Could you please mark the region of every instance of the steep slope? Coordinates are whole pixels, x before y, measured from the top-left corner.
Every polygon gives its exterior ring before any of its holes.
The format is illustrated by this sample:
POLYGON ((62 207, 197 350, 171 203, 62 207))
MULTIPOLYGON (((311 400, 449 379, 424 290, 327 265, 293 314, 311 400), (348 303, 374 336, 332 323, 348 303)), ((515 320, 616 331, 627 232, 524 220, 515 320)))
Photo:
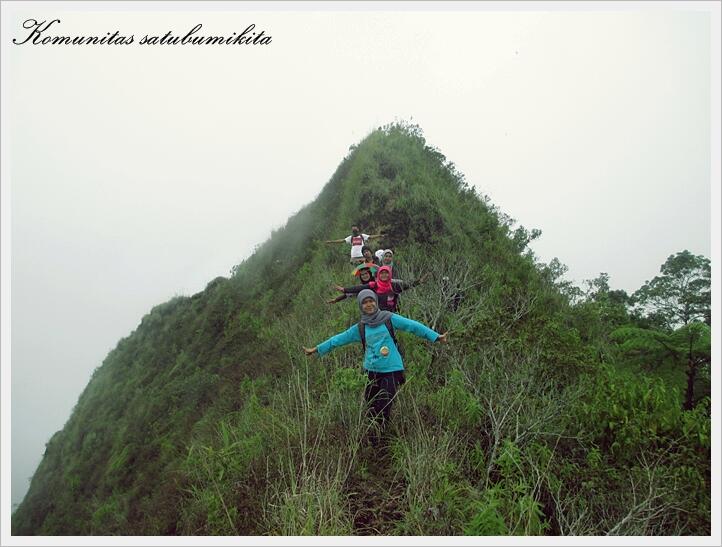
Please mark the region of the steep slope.
MULTIPOLYGON (((582 432, 577 421, 584 408, 587 420, 598 420, 602 411, 588 406, 600 374, 611 374, 596 359, 595 344, 575 322, 573 310, 558 283, 559 267, 539 264, 525 246, 536 235, 522 228, 512 229, 512 221, 475 193, 440 152, 427 145, 418 127, 396 124, 374 131, 349 153, 315 201, 298 212, 228 278, 218 277, 197 295, 176 298, 151 310, 132 334, 120 341, 93 375, 65 427, 50 440, 27 495, 13 517, 13 534, 392 534, 602 533, 621 521, 636 501, 623 493, 622 476, 617 497, 599 501, 599 519, 584 520, 590 509, 582 506, 584 488, 595 490, 598 483, 578 484, 580 470, 596 473, 594 481, 610 480, 589 463, 589 453, 612 467, 616 454, 607 430, 582 432), (324 245, 322 240, 341 237, 356 222, 367 232, 385 231, 380 246, 396 250, 398 267, 407 280, 428 272, 431 280, 402 296, 402 313, 451 334, 452 344, 442 349, 402 336, 409 379, 397 402, 393 439, 383 455, 366 445, 358 348, 342 349, 321 360, 304 358, 300 346, 315 344, 358 321, 354 303, 325 304, 334 283, 350 284, 346 245, 324 245)), ((703 504, 707 478, 703 450, 690 466, 702 485, 673 502, 681 513, 703 504)), ((706 418, 675 415, 659 431, 663 440, 685 425, 691 435, 704 430, 706 418)), ((703 508, 691 523, 672 518, 679 533, 699 532, 709 525, 703 508)), ((655 386, 659 408, 672 408, 671 398, 655 386)), ((693 458, 698 445, 683 442, 684 458, 693 458)), ((669 530, 661 525, 644 532, 663 533, 669 530)), ((636 469, 632 458, 621 464, 636 469)))

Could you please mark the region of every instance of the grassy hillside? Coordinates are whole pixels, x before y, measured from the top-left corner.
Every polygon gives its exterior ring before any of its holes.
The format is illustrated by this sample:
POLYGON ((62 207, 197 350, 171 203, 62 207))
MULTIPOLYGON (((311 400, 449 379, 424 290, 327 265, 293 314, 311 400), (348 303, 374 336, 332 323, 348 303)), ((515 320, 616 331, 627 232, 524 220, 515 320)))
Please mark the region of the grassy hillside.
POLYGON ((12 517, 13 534, 63 535, 245 534, 380 534, 710 534, 710 458, 708 405, 682 412, 680 390, 656 376, 631 372, 607 335, 620 321, 605 314, 598 303, 574 301, 559 263, 540 264, 526 246, 538 233, 519 227, 470 187, 439 151, 427 145, 417 126, 391 125, 373 132, 349 153, 314 202, 299 211, 228 278, 218 277, 197 295, 176 298, 153 309, 98 367, 64 428, 52 437, 25 499, 12 517), (359 320, 354 301, 328 305, 333 283, 351 284, 347 245, 324 245, 323 240, 343 237, 356 222, 366 233, 385 232, 379 246, 394 248, 401 277, 410 281, 429 271, 430 280, 401 296, 401 313, 450 334, 451 343, 439 348, 400 333, 408 376, 395 405, 391 444, 379 450, 366 445, 360 347, 346 347, 321 359, 304 357, 301 347, 317 344, 359 320))

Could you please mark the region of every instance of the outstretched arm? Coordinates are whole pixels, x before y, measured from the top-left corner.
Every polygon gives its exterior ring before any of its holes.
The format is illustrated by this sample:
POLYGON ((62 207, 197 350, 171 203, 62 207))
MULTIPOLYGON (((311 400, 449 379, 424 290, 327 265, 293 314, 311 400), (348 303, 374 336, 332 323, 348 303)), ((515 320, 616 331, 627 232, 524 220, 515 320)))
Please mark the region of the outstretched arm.
POLYGON ((412 287, 412 285, 400 279, 392 279, 391 282, 394 292, 399 293, 407 289, 412 287))
POLYGON ((329 304, 334 304, 341 301, 342 300, 347 299, 349 295, 347 293, 343 293, 337 297, 336 298, 327 300, 328 305, 329 304))
POLYGON ((345 293, 353 294, 357 294, 365 289, 369 289, 373 290, 373 286, 370 284, 364 284, 351 287, 337 287, 337 290, 341 290, 345 293))
POLYGON ((411 282, 407 282, 400 279, 392 279, 392 285, 395 292, 400 293, 405 290, 412 288, 419 284, 419 281, 411 282))
POLYGON ((347 330, 334 336, 312 348, 303 348, 306 355, 310 355, 316 353, 323 355, 331 351, 332 349, 356 342, 360 342, 360 335, 357 325, 354 324, 347 330))
POLYGON ((413 282, 407 282, 400 279, 392 279, 392 284, 394 285, 394 289, 398 292, 412 288, 416 286, 425 282, 429 275, 427 272, 418 279, 413 282))
POLYGON ((439 341, 443 343, 447 341, 447 333, 441 335, 428 327, 417 321, 406 318, 397 314, 392 314, 392 323, 394 327, 400 330, 405 331, 434 342, 439 341))

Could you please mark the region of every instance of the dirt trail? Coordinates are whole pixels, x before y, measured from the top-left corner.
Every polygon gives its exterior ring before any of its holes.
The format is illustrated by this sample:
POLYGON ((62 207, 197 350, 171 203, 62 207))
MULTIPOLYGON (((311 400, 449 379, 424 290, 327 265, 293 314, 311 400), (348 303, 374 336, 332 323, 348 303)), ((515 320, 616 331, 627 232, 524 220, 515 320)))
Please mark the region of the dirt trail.
POLYGON ((360 455, 358 466, 351 478, 347 488, 349 495, 351 513, 354 521, 354 534, 359 535, 397 535, 396 523, 403 519, 403 500, 405 496, 406 485, 404 477, 393 470, 388 444, 376 448, 370 447, 365 448, 360 455))

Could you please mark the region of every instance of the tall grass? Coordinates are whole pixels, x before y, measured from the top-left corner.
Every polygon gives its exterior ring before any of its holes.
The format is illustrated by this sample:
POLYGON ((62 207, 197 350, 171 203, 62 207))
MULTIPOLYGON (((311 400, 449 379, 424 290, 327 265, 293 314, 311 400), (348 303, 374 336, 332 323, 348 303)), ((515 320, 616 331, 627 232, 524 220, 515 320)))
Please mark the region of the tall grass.
POLYGON ((585 329, 586 315, 574 309, 559 280, 560 264, 540 265, 526 246, 534 236, 476 194, 438 151, 427 146, 418 128, 401 125, 374 132, 349 154, 315 202, 303 208, 227 278, 215 279, 204 292, 156 307, 98 370, 63 433, 53 437, 27 498, 13 518, 13 530, 25 533, 133 533, 219 535, 349 535, 353 534, 508 535, 703 534, 710 529, 709 409, 702 405, 683 413, 677 394, 638 375, 624 374, 625 361, 602 364, 597 355, 620 360, 603 335, 605 322, 585 329), (302 351, 359 321, 355 298, 329 306, 334 284, 352 285, 347 246, 324 244, 322 240, 340 238, 356 222, 368 233, 383 229, 387 235, 374 243, 395 250, 394 276, 411 282, 428 273, 428 280, 401 295, 402 314, 450 335, 449 345, 435 345, 400 332, 408 381, 397 394, 387 437, 377 446, 364 405, 360 345, 337 350, 322 358, 304 356, 302 351))
POLYGON ((287 396, 275 402, 274 411, 284 419, 280 430, 278 452, 268 456, 268 466, 275 466, 278 472, 270 473, 264 513, 264 526, 268 533, 286 535, 344 535, 352 533, 353 525, 344 487, 356 462, 365 426, 363 407, 357 392, 354 396, 347 392, 357 386, 344 384, 343 369, 338 369, 332 380, 318 390, 312 390, 314 364, 306 362, 295 369, 289 382, 287 396))

